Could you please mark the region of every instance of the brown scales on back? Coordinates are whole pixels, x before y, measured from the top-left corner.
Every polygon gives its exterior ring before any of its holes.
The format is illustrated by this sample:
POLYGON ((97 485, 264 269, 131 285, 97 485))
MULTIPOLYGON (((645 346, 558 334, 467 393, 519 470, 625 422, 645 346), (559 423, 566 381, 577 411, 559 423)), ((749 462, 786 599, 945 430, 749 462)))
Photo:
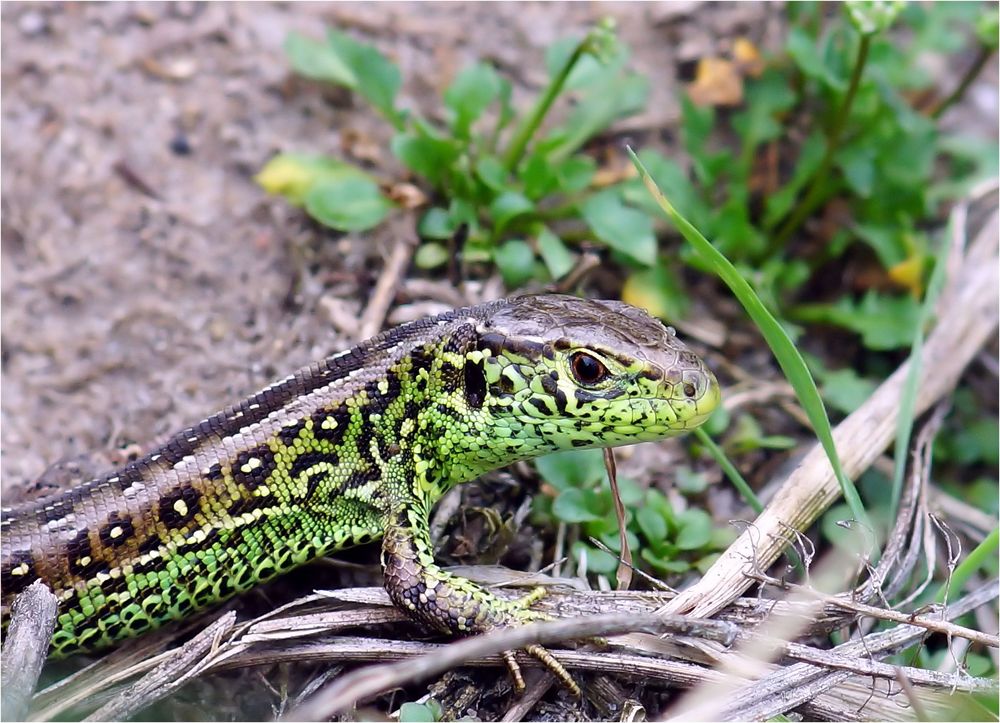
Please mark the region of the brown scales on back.
MULTIPOLYGON (((2 580, 4 619, 13 596, 38 577, 50 585, 60 602, 53 654, 100 648, 204 608, 318 556, 382 537, 385 584, 394 602, 420 621, 451 634, 471 634, 539 618, 537 614, 440 569, 434 562, 426 517, 446 489, 498 467, 560 449, 612 446, 675 435, 700 424, 718 403, 718 386, 708 369, 660 323, 628 305, 555 296, 527 296, 455 311, 393 329, 349 351, 317 363, 182 432, 144 458, 62 494, 2 513, 2 580)), ((541 649, 530 649, 568 681, 568 675, 541 649)))

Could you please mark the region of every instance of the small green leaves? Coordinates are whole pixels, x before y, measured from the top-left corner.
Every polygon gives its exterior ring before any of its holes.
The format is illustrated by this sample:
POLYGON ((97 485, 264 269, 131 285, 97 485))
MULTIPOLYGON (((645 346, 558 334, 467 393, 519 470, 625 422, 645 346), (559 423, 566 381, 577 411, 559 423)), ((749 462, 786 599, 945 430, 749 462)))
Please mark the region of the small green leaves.
POLYGON ((290 33, 286 41, 285 48, 294 69, 305 76, 345 87, 360 94, 389 121, 398 126, 402 117, 393 105, 401 83, 399 69, 372 46, 361 43, 338 31, 332 29, 327 32, 326 44, 294 32, 290 33))
POLYGON ((285 50, 291 64, 295 71, 309 78, 327 82, 353 89, 358 85, 358 78, 342 57, 327 43, 318 41, 293 31, 288 36, 285 42, 285 50))
POLYGON ((443 710, 441 705, 436 699, 430 699, 423 703, 408 702, 401 705, 399 711, 399 719, 400 723, 434 723, 441 720, 443 716, 443 710))
POLYGON ((501 88, 501 79, 492 67, 480 62, 461 71, 444 94, 444 103, 451 113, 451 128, 458 138, 468 138, 472 124, 480 117, 487 107, 499 97, 501 88))
POLYGON ((535 264, 535 255, 530 245, 520 239, 513 239, 503 242, 494 253, 494 259, 508 288, 517 288, 534 276, 535 264))
POLYGON ((652 222, 648 215, 627 206, 622 202, 619 192, 614 189, 608 189, 589 197, 581 207, 581 214, 596 236, 611 248, 624 254, 644 266, 652 266, 656 260, 656 241, 653 233, 652 222))
POLYGON ((870 290, 858 303, 845 296, 831 305, 804 305, 795 309, 794 318, 804 321, 833 323, 861 334, 864 345, 873 350, 888 350, 909 346, 912 341, 913 332, 919 316, 919 304, 909 295, 888 295, 870 290))
POLYGON ((348 177, 343 179, 321 181, 311 187, 305 199, 305 206, 310 215, 322 224, 341 231, 364 231, 375 227, 385 218, 393 204, 383 197, 377 185, 369 179, 361 177, 348 177))
POLYGON ((295 205, 304 205, 309 214, 322 224, 342 231, 364 231, 379 224, 393 206, 381 193, 377 184, 368 174, 348 164, 327 158, 295 154, 282 154, 269 161, 255 179, 265 190, 282 195, 295 205))
POLYGON ((268 162, 255 177, 256 182, 267 192, 281 195, 294 205, 301 205, 305 203, 305 198, 312 187, 321 182, 342 180, 348 178, 370 178, 366 173, 346 163, 327 157, 302 154, 287 153, 277 155, 268 162))
POLYGON ((600 497, 595 491, 574 488, 570 488, 560 494, 553 504, 553 513, 561 520, 568 523, 579 523, 599 520, 603 518, 603 505, 600 497))
POLYGON ((574 264, 573 256, 562 240, 546 227, 541 227, 537 235, 538 252, 553 279, 560 279, 573 268, 574 264))
POLYGON ((496 197, 491 203, 489 209, 494 222, 497 234, 502 234, 505 228, 516 219, 522 218, 533 212, 534 206, 530 200, 521 194, 514 191, 505 191, 496 197))
POLYGON ((442 135, 426 124, 420 124, 414 131, 397 134, 391 141, 391 148, 395 156, 414 173, 426 178, 436 185, 445 185, 452 175, 452 166, 461 154, 461 147, 450 139, 442 135))
POLYGON ((356 84, 350 87, 361 95, 389 121, 398 127, 401 122, 401 117, 394 104, 401 84, 401 75, 399 69, 377 50, 373 46, 358 42, 342 32, 332 29, 327 32, 327 42, 333 50, 351 70, 356 80, 356 84))
POLYGON ((544 479, 558 489, 563 490, 573 487, 583 487, 594 484, 602 478, 604 474, 603 453, 599 450, 571 451, 559 452, 541 457, 535 461, 535 465, 544 479))
POLYGON ((872 35, 884 32, 889 28, 906 5, 902 0, 848 0, 843 4, 852 24, 862 35, 872 35))

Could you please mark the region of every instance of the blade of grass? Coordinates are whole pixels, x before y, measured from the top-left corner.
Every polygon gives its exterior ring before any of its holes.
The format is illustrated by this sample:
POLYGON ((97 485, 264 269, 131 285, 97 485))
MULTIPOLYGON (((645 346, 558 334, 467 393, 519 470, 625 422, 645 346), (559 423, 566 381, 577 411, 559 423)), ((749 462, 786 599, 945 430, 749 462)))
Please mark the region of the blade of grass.
POLYGON ((982 568, 988 561, 996 559, 996 555, 1000 538, 1000 527, 995 527, 980 544, 969 553, 955 569, 949 584, 941 586, 936 597, 937 603, 943 603, 948 590, 960 592, 970 576, 982 568))
POLYGON ((796 394, 828 458, 840 485, 845 499, 855 519, 874 530, 853 483, 844 472, 834 443, 828 415, 815 383, 800 353, 782 327, 766 308, 746 281, 727 258, 721 253, 689 222, 683 217, 663 195, 631 147, 626 147, 647 189, 667 216, 722 280, 726 283, 743 306, 762 334, 796 394))
POLYGON ((895 520, 902 491, 910 440, 914 423, 916 399, 918 391, 918 381, 922 364, 922 353, 924 338, 924 329, 927 327, 946 278, 946 261, 949 249, 948 239, 951 237, 953 230, 950 223, 948 232, 942 240, 935 256, 934 266, 915 327, 913 340, 909 357, 910 365, 900 401, 900 410, 894 452, 894 468, 891 501, 891 513, 890 520, 895 520))
POLYGON ((554 76, 530 113, 516 129, 509 146, 502 160, 504 168, 509 172, 515 171, 523 156, 530 141, 556 99, 562 91, 571 72, 582 57, 587 54, 599 57, 614 39, 614 26, 612 21, 602 20, 579 42, 558 73, 554 76))
POLYGON ((703 428, 696 428, 694 433, 700 443, 704 445, 712 457, 720 467, 748 505, 758 514, 762 512, 764 507, 748 484, 720 447, 714 441, 703 428))

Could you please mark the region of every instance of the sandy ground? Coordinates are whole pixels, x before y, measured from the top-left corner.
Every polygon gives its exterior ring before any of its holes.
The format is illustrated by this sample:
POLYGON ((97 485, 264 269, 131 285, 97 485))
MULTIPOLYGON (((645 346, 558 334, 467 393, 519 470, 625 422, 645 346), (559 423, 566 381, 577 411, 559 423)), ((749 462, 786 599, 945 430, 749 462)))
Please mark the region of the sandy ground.
POLYGON ((649 112, 630 122, 644 128, 669 125, 676 116, 676 67, 745 30, 760 43, 775 35, 775 13, 750 5, 715 6, 713 13, 698 12, 695 4, 208 4, 2 4, 2 42, 2 478, 4 488, 35 478, 55 462, 74 460, 86 471, 104 466, 131 442, 145 445, 354 340, 342 319, 357 319, 392 245, 391 230, 362 237, 339 237, 305 222, 302 214, 257 188, 251 177, 277 151, 296 150, 340 155, 344 137, 359 133, 375 142, 377 170, 390 177, 400 171, 387 150, 385 126, 347 96, 293 78, 281 46, 292 28, 321 37, 323 25, 335 25, 375 42, 404 68, 403 103, 433 114, 437 96, 459 69, 476 58, 488 58, 512 78, 521 97, 544 84, 543 50, 550 43, 610 13, 635 53, 635 66, 654 80, 649 112))

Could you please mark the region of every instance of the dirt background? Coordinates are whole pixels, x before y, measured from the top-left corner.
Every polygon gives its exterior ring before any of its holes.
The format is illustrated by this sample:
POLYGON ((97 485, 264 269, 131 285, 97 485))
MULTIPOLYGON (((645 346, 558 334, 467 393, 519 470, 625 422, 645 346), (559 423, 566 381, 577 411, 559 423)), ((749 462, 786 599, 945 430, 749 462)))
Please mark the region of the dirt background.
MULTIPOLYGON (((386 125, 346 95, 293 77, 281 46, 292 29, 321 37, 324 26, 337 26, 379 45, 403 70, 402 104, 434 116, 440 94, 461 67, 479 58, 489 59, 511 78, 522 99, 545 83, 543 48, 609 14, 617 19, 622 37, 633 49, 635 67, 653 80, 649 111, 627 122, 636 129, 670 126, 676 117, 676 70, 744 33, 765 47, 778 41, 780 7, 752 4, 714 5, 709 12, 696 3, 594 4, 100 4, 3 3, 0 30, 2 66, 2 480, 4 489, 36 478, 54 463, 71 461, 70 476, 83 476, 118 459, 129 443, 149 444, 323 355, 355 342, 356 321, 391 248, 398 225, 363 237, 341 236, 316 227, 280 199, 268 197, 251 178, 277 152, 294 150, 343 156, 343 142, 361 136, 372 151, 375 171, 388 178, 401 174, 388 149, 386 125)), ((465 298, 503 293, 496 282, 485 289, 460 290, 465 298)), ((419 300, 404 287, 399 302, 419 300)))
MULTIPOLYGON (((281 45, 291 29, 320 37, 325 26, 336 26, 376 45, 399 64, 403 73, 402 104, 435 118, 441 92, 461 68, 476 59, 488 59, 512 80, 521 101, 545 85, 544 48, 563 36, 583 33, 596 19, 611 15, 633 53, 633 66, 652 80, 648 111, 618 126, 621 131, 669 137, 679 114, 677 88, 702 56, 724 53, 741 34, 766 51, 777 49, 783 37, 782 6, 776 3, 504 3, 254 4, 138 3, 69 4, 4 2, 0 10, 0 161, 0 231, 0 478, 5 495, 40 476, 64 485, 122 460, 136 445, 144 447, 306 364, 358 341, 358 321, 399 235, 407 233, 406 216, 366 236, 340 235, 318 227, 282 200, 266 196, 252 176, 277 152, 296 151, 342 156, 363 146, 375 173, 388 181, 404 175, 388 150, 388 127, 348 95, 292 76, 281 45)), ((504 293, 497 279, 478 279, 453 290, 445 280, 423 277, 403 282, 388 323, 504 293)), ((980 134, 996 134, 996 67, 992 67, 948 120, 980 134)), ((633 459, 632 475, 642 483, 672 467, 670 459, 651 464, 633 459)), ((934 70, 954 79, 967 65, 954 58, 934 70)), ((643 445, 642 454, 669 454, 670 446, 643 445)))

